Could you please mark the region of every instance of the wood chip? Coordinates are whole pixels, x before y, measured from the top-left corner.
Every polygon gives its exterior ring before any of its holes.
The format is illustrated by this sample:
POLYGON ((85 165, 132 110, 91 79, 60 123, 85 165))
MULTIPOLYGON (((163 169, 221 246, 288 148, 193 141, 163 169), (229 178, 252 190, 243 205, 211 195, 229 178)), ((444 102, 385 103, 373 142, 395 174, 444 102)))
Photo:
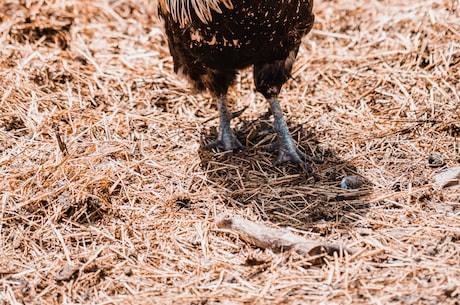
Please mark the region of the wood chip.
POLYGON ((343 252, 344 249, 348 253, 352 252, 338 244, 326 243, 308 239, 295 234, 285 229, 272 228, 240 217, 231 215, 223 212, 216 217, 216 223, 219 228, 225 229, 229 229, 235 232, 244 240, 258 247, 271 250, 278 253, 292 250, 302 255, 311 256, 316 256, 324 254, 332 255, 335 252, 343 252))
POLYGON ((433 185, 434 189, 442 189, 442 188, 454 186, 459 184, 460 180, 460 166, 458 167, 449 168, 438 173, 434 175, 434 179, 435 181, 433 185))
POLYGON ((74 265, 65 265, 56 273, 55 280, 59 282, 64 281, 69 281, 73 279, 77 276, 78 273, 80 268, 78 266, 74 265))

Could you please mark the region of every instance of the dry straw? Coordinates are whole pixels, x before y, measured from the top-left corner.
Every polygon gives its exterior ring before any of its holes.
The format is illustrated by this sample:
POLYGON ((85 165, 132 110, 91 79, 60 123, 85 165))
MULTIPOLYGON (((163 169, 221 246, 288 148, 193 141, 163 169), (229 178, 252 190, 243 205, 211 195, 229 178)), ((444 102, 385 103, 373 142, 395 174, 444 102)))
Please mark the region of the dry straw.
POLYGON ((460 9, 456 0, 404 1, 349 0, 315 1, 316 25, 303 43, 293 76, 282 92, 283 106, 291 131, 305 152, 326 161, 309 174, 292 165, 274 167, 275 153, 268 150, 274 139, 263 98, 254 93, 251 71, 243 71, 230 95, 233 110, 249 107, 234 123, 239 138, 248 149, 229 158, 220 153, 199 150, 216 135, 216 110, 208 94, 194 94, 183 80, 174 74, 163 31, 153 1, 22 1, 2 0, 0 15, 0 304, 430 304, 458 304, 460 300, 460 190, 456 186, 433 190, 433 175, 443 167, 456 167, 460 160, 460 9), (320 242, 344 244, 357 250, 351 255, 324 256, 319 263, 292 252, 278 253, 256 248, 232 234, 218 230, 214 223, 216 214, 228 212, 271 227, 289 227, 293 233, 320 242), (356 190, 340 189, 340 180, 351 175, 362 177, 364 185, 356 190))

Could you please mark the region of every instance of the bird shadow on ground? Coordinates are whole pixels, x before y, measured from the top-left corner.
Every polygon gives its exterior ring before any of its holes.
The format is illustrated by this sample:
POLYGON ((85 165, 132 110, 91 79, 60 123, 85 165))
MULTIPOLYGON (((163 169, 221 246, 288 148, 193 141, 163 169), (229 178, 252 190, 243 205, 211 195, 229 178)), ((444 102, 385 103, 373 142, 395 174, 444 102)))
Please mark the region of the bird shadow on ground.
MULTIPOLYGON (((339 158, 334 152, 320 146, 314 134, 309 133, 300 126, 289 126, 294 139, 308 155, 324 160, 323 164, 312 164, 312 172, 307 171, 297 164, 287 164, 275 165, 277 152, 268 149, 276 139, 276 134, 271 131, 271 122, 266 114, 255 120, 249 121, 241 120, 234 130, 241 143, 245 143, 246 150, 231 154, 200 149, 201 167, 215 187, 221 190, 229 205, 239 207, 254 206, 262 218, 279 224, 302 229, 317 229, 322 233, 326 233, 320 223, 328 222, 334 227, 346 226, 355 221, 358 215, 365 213, 368 208, 368 197, 371 192, 372 188, 364 177, 358 177, 362 184, 359 188, 350 190, 341 188, 341 181, 343 177, 356 176, 356 169, 352 164, 339 158)), ((215 127, 202 132, 201 146, 208 144, 217 137, 217 132, 215 127)))

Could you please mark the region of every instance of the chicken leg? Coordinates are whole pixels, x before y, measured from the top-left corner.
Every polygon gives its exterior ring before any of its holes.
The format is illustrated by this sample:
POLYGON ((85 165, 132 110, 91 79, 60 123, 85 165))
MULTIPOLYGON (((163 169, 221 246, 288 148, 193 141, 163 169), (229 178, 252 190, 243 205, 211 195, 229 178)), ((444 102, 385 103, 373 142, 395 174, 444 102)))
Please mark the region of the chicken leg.
POLYGON ((279 152, 277 160, 277 163, 283 163, 289 161, 297 163, 302 163, 303 161, 301 155, 304 159, 308 159, 306 155, 301 152, 297 147, 292 138, 289 132, 289 130, 283 116, 279 101, 277 98, 268 100, 270 107, 272 113, 274 117, 274 129, 277 133, 278 138, 277 147, 279 152))
POLYGON ((244 150, 245 148, 236 137, 231 127, 230 123, 232 119, 239 116, 244 110, 244 109, 233 113, 228 110, 226 102, 227 100, 226 95, 221 95, 216 98, 217 102, 217 106, 219 114, 219 125, 218 138, 213 142, 206 146, 206 148, 218 147, 226 151, 240 150, 244 150))

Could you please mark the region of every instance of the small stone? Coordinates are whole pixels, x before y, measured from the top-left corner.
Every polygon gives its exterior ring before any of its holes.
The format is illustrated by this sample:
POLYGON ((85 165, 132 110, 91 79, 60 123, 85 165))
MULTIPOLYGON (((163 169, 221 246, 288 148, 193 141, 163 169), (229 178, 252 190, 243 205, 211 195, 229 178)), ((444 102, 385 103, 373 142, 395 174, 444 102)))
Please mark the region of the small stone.
POLYGON ((356 176, 347 176, 342 179, 340 184, 341 188, 345 189, 349 189, 349 190, 353 189, 357 189, 361 187, 363 185, 363 181, 360 177, 356 176))
POLYGON ((441 156, 437 154, 430 154, 428 158, 428 166, 434 168, 441 167, 445 165, 445 163, 442 157, 443 156, 441 156))
POLYGON ((445 295, 450 297, 454 297, 457 293, 456 294, 457 286, 455 283, 451 283, 442 287, 442 291, 443 290, 445 295))
POLYGON ((71 280, 77 277, 79 271, 79 267, 75 265, 67 265, 65 266, 64 266, 57 272, 55 276, 55 280, 59 282, 66 281, 66 282, 71 280))
POLYGON ((133 272, 131 268, 127 266, 127 267, 124 268, 124 274, 127 276, 132 276, 133 274, 133 272))

